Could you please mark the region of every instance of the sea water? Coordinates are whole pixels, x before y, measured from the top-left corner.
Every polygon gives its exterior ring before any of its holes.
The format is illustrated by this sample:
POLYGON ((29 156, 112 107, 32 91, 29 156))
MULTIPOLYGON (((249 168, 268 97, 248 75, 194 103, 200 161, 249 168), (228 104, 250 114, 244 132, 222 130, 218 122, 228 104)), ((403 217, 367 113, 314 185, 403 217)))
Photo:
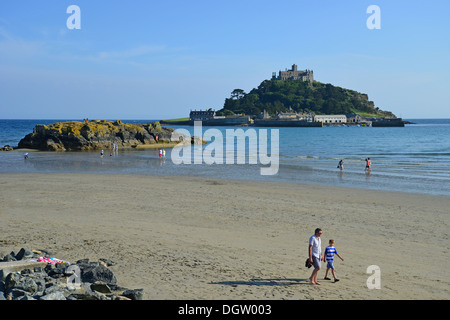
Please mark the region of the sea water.
MULTIPOLYGON (((374 127, 336 126, 317 128, 240 128, 244 130, 279 130, 279 170, 274 176, 261 176, 259 164, 197 164, 174 164, 171 160, 171 149, 166 149, 166 158, 160 158, 158 150, 119 150, 110 156, 110 150, 106 150, 102 159, 98 152, 32 152, 26 161, 19 151, 0 152, 0 172, 72 172, 117 174, 176 175, 283 182, 339 186, 390 191, 397 191, 450 196, 450 119, 408 119, 415 124, 409 124, 404 127, 374 127), (365 171, 365 160, 369 156, 372 162, 372 168, 370 172, 365 171), (341 158, 344 162, 344 171, 338 170, 337 165, 341 158)), ((21 138, 32 132, 35 125, 52 123, 65 120, 0 120, 0 147, 6 145, 16 147, 21 138)), ((226 136, 225 131, 237 127, 216 127, 226 136)), ((151 122, 155 120, 123 120, 123 122, 151 122)), ((194 133, 194 128, 173 126, 174 129, 182 128, 194 133)), ((202 127, 203 133, 212 127, 202 127)), ((206 148, 205 144, 193 148, 206 148)))

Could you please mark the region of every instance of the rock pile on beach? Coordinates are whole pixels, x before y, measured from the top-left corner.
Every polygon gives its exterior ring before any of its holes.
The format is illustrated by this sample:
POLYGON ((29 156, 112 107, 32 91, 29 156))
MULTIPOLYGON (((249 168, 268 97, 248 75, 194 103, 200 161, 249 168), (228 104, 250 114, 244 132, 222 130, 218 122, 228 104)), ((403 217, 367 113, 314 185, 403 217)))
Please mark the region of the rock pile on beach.
POLYGON ((109 267, 115 264, 112 260, 104 259, 92 262, 87 259, 82 259, 73 264, 58 259, 50 258, 47 250, 31 250, 23 248, 16 254, 12 252, 0 259, 0 300, 143 300, 143 289, 129 289, 117 285, 117 279, 109 267))

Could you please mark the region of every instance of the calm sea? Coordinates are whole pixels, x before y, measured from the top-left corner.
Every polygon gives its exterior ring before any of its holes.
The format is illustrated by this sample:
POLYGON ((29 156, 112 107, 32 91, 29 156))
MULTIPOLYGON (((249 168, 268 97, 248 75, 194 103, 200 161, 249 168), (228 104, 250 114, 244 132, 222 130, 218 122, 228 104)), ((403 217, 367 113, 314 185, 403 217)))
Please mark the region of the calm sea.
MULTIPOLYGON (((406 119, 415 123, 397 128, 347 127, 301 128, 279 128, 279 169, 277 175, 263 177, 260 173, 261 164, 221 164, 174 164, 171 159, 171 149, 166 150, 166 159, 160 158, 157 150, 121 150, 110 158, 109 151, 105 150, 107 154, 102 160, 97 152, 66 152, 62 153, 40 152, 32 152, 28 160, 24 160, 21 151, 0 152, 0 172, 87 172, 133 174, 181 175, 253 180, 262 180, 309 184, 316 184, 419 193, 450 196, 450 119, 406 119), (364 169, 367 156, 372 159, 372 171, 368 174, 364 169), (344 169, 341 173, 337 166, 339 159, 344 159, 344 169)), ((0 120, 0 146, 9 145, 17 147, 19 140, 32 131, 36 124, 48 124, 64 120, 0 120)), ((155 120, 124 120, 124 122, 151 122, 155 120)), ((226 137, 225 130, 238 128, 217 127, 226 137)), ((193 127, 173 127, 185 129, 193 133, 193 127)), ((270 132, 277 128, 266 128, 270 139, 270 132)), ((212 127, 203 127, 204 132, 212 127)), ((205 149, 207 145, 195 148, 205 149)), ((264 128, 252 128, 257 131, 264 128)))

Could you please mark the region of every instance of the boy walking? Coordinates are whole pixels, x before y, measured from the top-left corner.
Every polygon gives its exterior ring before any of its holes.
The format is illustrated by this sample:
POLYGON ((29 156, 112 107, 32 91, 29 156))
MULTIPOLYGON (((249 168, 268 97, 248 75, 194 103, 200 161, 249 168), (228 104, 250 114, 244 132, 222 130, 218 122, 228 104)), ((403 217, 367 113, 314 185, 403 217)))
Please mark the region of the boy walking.
POLYGON ((325 251, 324 255, 327 262, 327 268, 324 279, 326 280, 330 280, 332 279, 328 278, 328 273, 330 269, 335 281, 336 282, 340 280, 336 278, 334 263, 334 257, 335 253, 343 262, 344 260, 338 253, 334 246, 335 242, 333 239, 329 240, 329 245, 325 250, 325 251))

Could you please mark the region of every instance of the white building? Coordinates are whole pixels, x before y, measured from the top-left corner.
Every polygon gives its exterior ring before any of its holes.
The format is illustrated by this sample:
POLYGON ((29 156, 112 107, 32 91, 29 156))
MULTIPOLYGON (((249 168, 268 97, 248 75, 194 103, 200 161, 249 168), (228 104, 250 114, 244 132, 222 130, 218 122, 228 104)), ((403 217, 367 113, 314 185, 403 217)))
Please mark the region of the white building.
POLYGON ((346 115, 315 115, 315 118, 314 118, 316 122, 321 122, 325 124, 332 123, 341 123, 345 124, 347 122, 347 118, 346 115))

